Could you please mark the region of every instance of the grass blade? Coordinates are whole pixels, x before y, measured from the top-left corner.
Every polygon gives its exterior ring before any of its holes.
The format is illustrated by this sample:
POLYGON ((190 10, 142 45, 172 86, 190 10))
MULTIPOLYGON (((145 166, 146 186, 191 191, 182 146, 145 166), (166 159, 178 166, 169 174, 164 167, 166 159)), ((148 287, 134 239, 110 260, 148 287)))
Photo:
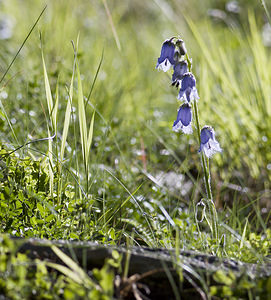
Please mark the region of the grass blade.
MULTIPOLYGON (((71 269, 68 269, 70 273, 72 273, 71 270, 72 270, 74 274, 73 277, 74 278, 79 281, 84 283, 95 288, 99 288, 100 290, 100 287, 92 282, 89 277, 82 268, 67 255, 58 248, 57 247, 53 245, 52 248, 53 252, 71 269), (75 274, 79 276, 74 276, 75 274)), ((65 270, 63 269, 63 271, 67 271, 65 270)))
POLYGON ((73 281, 79 284, 82 284, 83 282, 81 278, 79 277, 77 273, 71 271, 71 269, 65 266, 59 264, 48 262, 46 264, 47 266, 56 270, 63 274, 67 277, 71 279, 73 281))
POLYGON ((43 52, 42 50, 42 59, 44 75, 45 89, 46 93, 46 97, 49 114, 50 119, 52 120, 53 127, 56 132, 56 119, 53 118, 53 109, 54 107, 53 102, 50 85, 47 73, 44 57, 43 52))
POLYGON ((103 49, 100 61, 95 74, 93 82, 91 86, 90 91, 88 95, 87 100, 85 106, 86 107, 88 105, 89 101, 91 95, 95 84, 100 70, 103 60, 104 52, 104 47, 103 49))
POLYGON ((73 92, 74 74, 74 68, 73 66, 73 71, 71 81, 68 95, 68 99, 66 109, 64 122, 63 126, 62 139, 61 145, 60 160, 62 162, 64 157, 65 147, 66 142, 69 129, 70 120, 71 116, 72 103, 73 99, 73 92))
MULTIPOLYGON (((52 139, 48 139, 48 154, 49 166, 48 165, 49 172, 49 183, 50 193, 53 198, 53 189, 54 181, 53 164, 53 156, 52 143, 52 139)), ((50 131, 48 127, 48 136, 50 136, 50 131)))
POLYGON ((54 120, 55 132, 57 135, 57 119, 58 111, 59 95, 58 89, 59 87, 59 80, 57 80, 56 88, 55 97, 55 102, 52 113, 52 119, 54 120))
POLYGON ((77 60, 76 62, 77 75, 78 85, 78 106, 79 120, 79 124, 81 141, 83 157, 84 164, 86 169, 87 169, 87 129, 86 118, 85 109, 83 92, 81 79, 79 67, 77 60))
POLYGON ((95 115, 95 111, 94 110, 92 117, 89 130, 87 142, 86 156, 86 160, 88 163, 89 154, 92 142, 93 135, 94 119, 95 115))
POLYGON ((242 249, 244 245, 246 233, 246 231, 248 223, 248 219, 247 217, 246 221, 242 235, 240 243, 240 249, 242 249))
POLYGON ((34 24, 27 35, 13 59, 9 65, 7 69, 3 75, 0 80, 0 84, 1 84, 5 77, 8 72, 15 61, 20 52, 24 46, 26 42, 30 36, 40 19, 43 14, 45 11, 47 7, 47 5, 46 5, 41 12, 39 16, 34 24))
POLYGON ((17 143, 18 145, 19 143, 19 142, 15 133, 12 125, 3 105, 1 99, 0 100, 0 110, 1 108, 0 112, 2 116, 3 114, 5 118, 8 123, 9 126, 11 130, 13 136, 17 143))
POLYGON ((118 36, 116 29, 114 25, 112 17, 106 0, 103 0, 103 4, 105 8, 108 19, 111 27, 112 31, 117 47, 120 52, 121 50, 121 46, 118 36))

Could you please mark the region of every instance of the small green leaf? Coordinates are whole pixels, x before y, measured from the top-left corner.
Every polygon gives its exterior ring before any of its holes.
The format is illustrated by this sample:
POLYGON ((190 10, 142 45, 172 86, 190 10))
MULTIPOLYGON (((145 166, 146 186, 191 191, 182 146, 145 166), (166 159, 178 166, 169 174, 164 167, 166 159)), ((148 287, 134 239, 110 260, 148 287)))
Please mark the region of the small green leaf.
POLYGON ((228 276, 224 271, 220 270, 218 270, 213 276, 213 277, 216 282, 224 284, 229 286, 230 285, 234 282, 234 278, 230 278, 233 276, 228 276))
POLYGON ((40 213, 42 217, 45 217, 45 210, 43 206, 39 203, 37 203, 37 208, 40 213))

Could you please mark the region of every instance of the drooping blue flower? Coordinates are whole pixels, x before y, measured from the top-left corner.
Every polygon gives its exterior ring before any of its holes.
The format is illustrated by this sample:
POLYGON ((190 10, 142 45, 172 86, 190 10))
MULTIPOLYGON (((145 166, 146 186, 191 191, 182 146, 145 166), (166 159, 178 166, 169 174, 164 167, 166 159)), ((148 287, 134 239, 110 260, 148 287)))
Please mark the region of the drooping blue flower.
POLYGON ((177 132, 181 130, 186 134, 191 134, 193 130, 192 129, 191 123, 192 121, 192 113, 190 105, 188 103, 184 103, 179 109, 178 111, 177 118, 174 122, 173 127, 173 131, 177 132))
POLYGON ((161 49, 161 53, 156 66, 156 67, 159 71, 160 69, 164 71, 165 72, 169 70, 172 65, 174 65, 174 61, 175 45, 171 40, 166 40, 163 44, 161 49))
POLYGON ((183 61, 176 63, 173 68, 175 69, 174 70, 172 77, 172 85, 176 85, 176 87, 178 87, 180 83, 180 82, 183 78, 184 74, 186 74, 188 71, 188 65, 186 61, 183 61))
POLYGON ((188 103, 191 101, 199 99, 198 93, 196 87, 196 80, 193 74, 191 73, 185 73, 181 82, 181 87, 179 92, 178 99, 183 100, 188 103))
POLYGON ((215 133, 212 127, 208 126, 204 126, 201 130, 200 136, 201 142, 199 152, 203 151, 205 155, 209 158, 210 157, 217 152, 221 152, 222 150, 219 144, 215 138, 215 133))

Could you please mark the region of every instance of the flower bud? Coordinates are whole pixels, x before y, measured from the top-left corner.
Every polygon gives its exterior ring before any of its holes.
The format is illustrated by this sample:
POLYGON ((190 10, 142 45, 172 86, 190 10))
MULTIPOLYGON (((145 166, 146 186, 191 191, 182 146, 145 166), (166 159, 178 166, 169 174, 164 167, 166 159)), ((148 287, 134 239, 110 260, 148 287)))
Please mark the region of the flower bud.
POLYGON ((179 39, 176 41, 176 45, 179 51, 180 55, 185 55, 187 52, 184 41, 181 39, 179 39))

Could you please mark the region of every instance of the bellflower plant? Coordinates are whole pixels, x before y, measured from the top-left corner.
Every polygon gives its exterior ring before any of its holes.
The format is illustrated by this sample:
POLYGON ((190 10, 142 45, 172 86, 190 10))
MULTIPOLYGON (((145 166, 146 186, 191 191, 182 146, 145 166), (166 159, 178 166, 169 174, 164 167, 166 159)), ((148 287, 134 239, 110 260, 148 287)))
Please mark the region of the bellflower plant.
POLYGON ((196 87, 196 81, 194 75, 191 73, 185 73, 181 82, 181 86, 178 97, 179 100, 184 100, 185 102, 189 102, 194 100, 198 100, 199 98, 198 93, 196 87))
POLYGON ((191 107, 189 104, 185 103, 179 108, 176 121, 174 121, 173 128, 174 131, 177 132, 181 130, 186 134, 191 134, 193 130, 192 129, 191 123, 192 119, 192 112, 191 107))
MULTIPOLYGON (((172 85, 179 88, 178 99, 184 102, 180 107, 178 111, 177 118, 173 125, 173 130, 177 132, 181 131, 185 134, 191 134, 193 131, 192 126, 194 125, 196 130, 204 177, 206 192, 206 199, 202 199, 197 205, 205 205, 205 201, 207 203, 209 210, 209 217, 205 213, 204 216, 210 228, 212 236, 218 244, 219 243, 218 222, 217 214, 213 200, 211 189, 209 163, 209 159, 217 152, 221 152, 222 150, 218 142, 215 138, 215 132, 213 128, 205 125, 201 128, 199 120, 199 115, 197 101, 199 98, 198 92, 196 86, 196 79, 192 72, 192 63, 189 57, 184 43, 182 39, 173 37, 163 42, 162 46, 161 53, 156 66, 157 69, 161 69, 165 72, 169 70, 171 66, 173 66, 172 85), (194 115, 192 119, 192 114, 194 115)), ((198 222, 197 217, 196 220, 198 222)))
POLYGON ((158 61, 156 67, 158 70, 162 69, 165 73, 166 72, 170 69, 171 65, 172 67, 175 63, 174 58, 175 50, 175 46, 173 42, 172 44, 172 39, 168 39, 170 40, 167 40, 163 43, 160 56, 158 59, 158 61))
POLYGON ((177 48, 177 51, 176 49, 175 55, 178 55, 179 57, 186 54, 187 52, 184 41, 181 39, 177 39, 175 43, 175 44, 177 48))
POLYGON ((188 65, 186 61, 180 61, 182 62, 177 62, 173 67, 174 71, 172 77, 172 85, 178 87, 185 74, 188 72, 188 65))
POLYGON ((209 158, 210 157, 217 152, 221 152, 222 150, 220 147, 219 143, 216 141, 215 137, 215 133, 212 127, 208 126, 204 126, 201 130, 200 137, 201 140, 199 152, 203 151, 205 155, 209 158))

